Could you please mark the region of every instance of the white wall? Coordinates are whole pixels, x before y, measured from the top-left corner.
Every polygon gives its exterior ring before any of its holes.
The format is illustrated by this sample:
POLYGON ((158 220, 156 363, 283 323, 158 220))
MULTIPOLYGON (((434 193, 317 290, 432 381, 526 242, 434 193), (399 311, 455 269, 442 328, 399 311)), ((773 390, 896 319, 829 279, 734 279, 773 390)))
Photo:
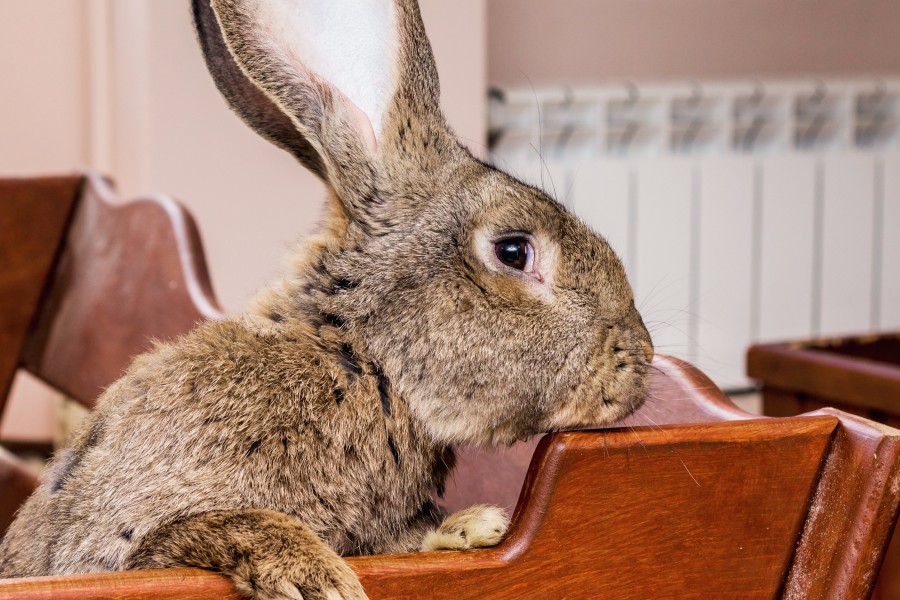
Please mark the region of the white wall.
MULTIPOLYGON (((323 185, 288 155, 257 136, 229 111, 208 75, 192 30, 189 0, 0 0, 0 176, 67 172, 91 167, 111 174, 124 197, 153 192, 170 194, 185 203, 200 223, 216 295, 227 310, 238 310, 252 293, 280 271, 286 249, 314 226, 324 194, 323 185)), ((483 152, 486 114, 484 92, 486 85, 486 0, 421 0, 422 10, 441 74, 443 106, 454 129, 475 152, 483 152)), ((52 428, 53 396, 37 390, 28 380, 20 382, 0 429, 0 439, 49 439, 52 428)))

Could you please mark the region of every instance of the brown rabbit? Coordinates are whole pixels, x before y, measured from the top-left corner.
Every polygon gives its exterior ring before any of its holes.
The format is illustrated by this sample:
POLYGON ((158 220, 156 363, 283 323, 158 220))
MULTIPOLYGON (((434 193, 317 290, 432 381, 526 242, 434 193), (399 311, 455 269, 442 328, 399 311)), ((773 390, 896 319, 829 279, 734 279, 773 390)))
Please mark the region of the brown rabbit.
POLYGON ((101 395, 96 409, 73 446, 58 455, 0 545, 0 576, 27 576, 156 567, 195 566, 227 573, 240 590, 257 598, 363 598, 365 592, 340 556, 494 545, 506 530, 507 518, 499 508, 479 506, 448 517, 430 499, 442 489, 457 444, 501 445, 545 431, 608 424, 631 412, 643 399, 652 348, 619 260, 606 243, 550 197, 476 160, 455 140, 440 111, 437 73, 415 0, 212 0, 194 0, 195 21, 210 71, 234 110, 261 134, 292 153, 331 186, 322 233, 301 250, 288 277, 262 294, 248 315, 200 325, 193 332, 137 358, 122 378, 101 395))

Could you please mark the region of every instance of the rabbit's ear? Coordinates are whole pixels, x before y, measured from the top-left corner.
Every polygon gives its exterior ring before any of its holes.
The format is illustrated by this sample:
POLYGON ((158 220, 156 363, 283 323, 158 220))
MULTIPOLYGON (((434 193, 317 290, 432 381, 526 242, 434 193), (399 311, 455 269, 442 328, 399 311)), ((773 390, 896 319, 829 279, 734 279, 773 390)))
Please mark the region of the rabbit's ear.
POLYGON ((207 66, 218 88, 234 111, 249 125, 268 140, 291 153, 313 172, 324 179, 326 175, 317 153, 309 143, 300 135, 288 116, 261 90, 245 76, 228 50, 209 0, 193 0, 194 23, 207 66))
POLYGON ((390 120, 408 123, 437 119, 442 123, 438 106, 439 91, 434 63, 415 0, 211 0, 212 15, 205 6, 196 9, 199 33, 211 68, 220 88, 241 116, 268 138, 287 148, 338 189, 339 194, 371 195, 377 163, 389 154, 396 155, 396 131, 390 120), (231 62, 221 55, 226 48, 231 62))

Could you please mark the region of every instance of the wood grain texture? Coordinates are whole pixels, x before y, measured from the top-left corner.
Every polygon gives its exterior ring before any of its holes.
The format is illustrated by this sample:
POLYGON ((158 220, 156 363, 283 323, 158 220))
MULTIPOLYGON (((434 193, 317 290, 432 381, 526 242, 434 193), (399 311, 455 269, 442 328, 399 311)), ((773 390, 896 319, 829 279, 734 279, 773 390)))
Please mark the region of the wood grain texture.
POLYGON ((125 573, 88 574, 59 577, 46 577, 0 580, 0 600, 163 600, 238 600, 243 597, 236 592, 226 578, 214 573, 198 569, 168 569, 160 570, 133 571, 125 573))
MULTIPOLYGON (((554 434, 544 438, 538 447, 507 538, 499 547, 485 550, 351 558, 351 562, 371 598, 513 598, 600 597, 629 598, 668 597, 691 598, 777 596, 784 582, 823 460, 839 421, 833 415, 789 419, 554 434)), ((0 599, 41 598, 28 590, 64 589, 69 580, 76 589, 84 580, 67 577, 0 582, 0 599)), ((89 596, 78 590, 62 598, 114 597, 113 592, 126 586, 132 577, 147 578, 146 574, 118 573, 92 576, 89 596)), ((159 575, 159 598, 171 598, 172 579, 185 577, 179 597, 206 598, 205 584, 181 571, 159 575)))
POLYGON ((0 179, 0 279, 0 415, 20 361, 20 356, 49 278, 53 270, 70 218, 82 185, 81 176, 32 179, 0 179))
MULTIPOLYGON (((821 487, 828 486, 837 498, 824 518, 814 504, 804 541, 798 549, 795 568, 787 589, 796 597, 821 594, 832 597, 853 597, 873 582, 865 580, 878 570, 874 556, 840 557, 841 553, 882 546, 889 542, 894 526, 893 519, 881 513, 891 507, 874 498, 891 499, 895 490, 884 490, 900 484, 895 468, 896 455, 895 438, 879 436, 869 428, 861 428, 860 421, 846 415, 843 419, 846 426, 836 438, 835 447, 823 473, 821 487), (831 553, 836 564, 821 563, 817 555, 822 552, 831 553), (845 571, 851 565, 863 571, 845 571)), ((832 413, 828 406, 894 427, 900 426, 900 334, 884 334, 876 336, 837 338, 755 346, 748 352, 748 373, 762 383, 763 408, 765 415, 781 417, 816 411, 832 413)), ((885 563, 872 596, 876 600, 900 598, 900 542, 894 542, 877 558, 885 563)))
POLYGON ((462 555, 451 553, 361 558, 351 561, 372 598, 415 598, 427 589, 431 598, 605 597, 618 598, 677 597, 682 598, 771 597, 780 592, 821 463, 838 420, 813 418, 719 424, 666 426, 656 429, 561 433, 544 438, 538 448, 507 540, 499 548, 462 555))
POLYGON ((809 511, 809 516, 802 535, 785 589, 784 597, 789 600, 804 598, 867 598, 874 588, 877 575, 896 523, 900 498, 900 439, 896 430, 879 431, 871 422, 830 409, 824 409, 818 414, 841 416, 842 425, 837 432, 809 511))
POLYGON ((35 375, 87 406, 91 406, 99 392, 119 377, 134 356, 149 349, 153 339, 167 340, 188 331, 201 319, 218 317, 221 312, 213 297, 199 235, 192 219, 182 207, 166 197, 149 197, 126 202, 118 201, 103 178, 91 175, 86 178, 83 192, 37 323, 23 358, 23 365, 35 375))
POLYGON ((747 368, 750 377, 762 382, 765 388, 791 390, 862 409, 872 409, 896 414, 900 392, 900 351, 892 360, 889 348, 900 348, 900 334, 886 334, 882 336, 870 336, 863 338, 843 338, 754 346, 748 351, 747 368), (865 348, 870 346, 882 347, 884 355, 879 357, 879 350, 873 347, 869 353, 865 348))

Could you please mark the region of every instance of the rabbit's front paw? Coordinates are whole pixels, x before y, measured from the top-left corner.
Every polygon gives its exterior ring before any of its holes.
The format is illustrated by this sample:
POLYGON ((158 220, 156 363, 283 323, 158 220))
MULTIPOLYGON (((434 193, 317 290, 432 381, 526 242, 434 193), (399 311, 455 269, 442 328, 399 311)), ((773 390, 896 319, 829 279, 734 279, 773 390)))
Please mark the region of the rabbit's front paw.
POLYGON ((147 569, 181 567, 198 567, 218 571, 230 577, 238 591, 255 600, 366 600, 366 594, 350 566, 298 519, 285 514, 263 509, 210 511, 176 519, 161 525, 145 536, 125 561, 125 569, 147 569))
POLYGON ((255 600, 363 600, 367 598, 354 574, 342 560, 309 556, 299 563, 279 565, 275 562, 258 565, 259 571, 250 571, 243 573, 238 569, 231 576, 237 588, 255 600))
POLYGON ((446 518, 438 528, 427 533, 421 547, 422 551, 443 550, 441 549, 460 550, 493 546, 500 542, 509 525, 509 519, 505 510, 499 507, 488 505, 476 505, 453 514, 446 518))

